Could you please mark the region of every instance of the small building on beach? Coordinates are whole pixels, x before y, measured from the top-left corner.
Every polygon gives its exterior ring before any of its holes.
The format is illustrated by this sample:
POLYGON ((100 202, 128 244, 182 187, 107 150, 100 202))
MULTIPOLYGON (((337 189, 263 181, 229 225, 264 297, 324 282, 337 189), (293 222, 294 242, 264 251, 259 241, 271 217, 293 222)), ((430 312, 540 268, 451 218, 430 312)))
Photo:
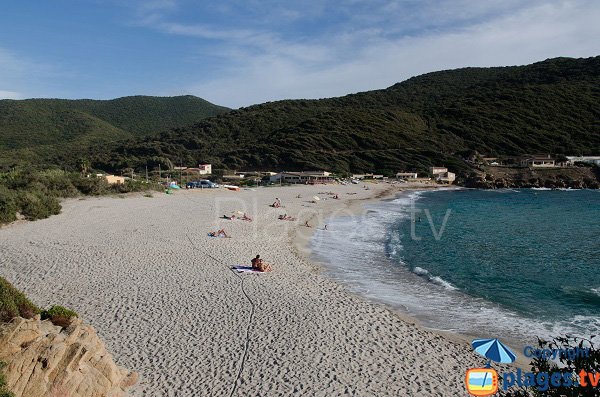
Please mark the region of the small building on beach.
POLYGON ((521 167, 541 168, 545 168, 556 167, 556 160, 549 155, 541 155, 539 156, 534 156, 523 158, 521 161, 521 167))
POLYGON ((104 177, 108 183, 112 185, 117 184, 124 184, 126 178, 121 176, 109 175, 105 175, 104 177))
POLYGON ((435 167, 430 167, 429 170, 431 175, 435 176, 446 173, 448 172, 448 168, 444 167, 434 166, 435 167))
POLYGON ((567 164, 569 165, 573 165, 578 162, 583 163, 594 164, 598 166, 600 166, 600 156, 566 156, 567 160, 568 158, 567 164))
POLYGON ((365 174, 353 174, 351 179, 357 180, 372 179, 384 179, 384 175, 369 173, 365 174))
POLYGON ((396 179, 414 179, 418 178, 418 174, 415 172, 399 172, 397 173, 396 174, 396 179))
POLYGON ((330 183, 334 181, 333 177, 331 177, 331 173, 326 171, 303 171, 301 172, 281 172, 274 175, 270 177, 270 182, 279 183, 302 184, 330 183))
POLYGON ((447 168, 445 167, 430 167, 430 172, 434 179, 438 182, 451 184, 455 181, 456 177, 454 173, 453 172, 449 172, 447 168))

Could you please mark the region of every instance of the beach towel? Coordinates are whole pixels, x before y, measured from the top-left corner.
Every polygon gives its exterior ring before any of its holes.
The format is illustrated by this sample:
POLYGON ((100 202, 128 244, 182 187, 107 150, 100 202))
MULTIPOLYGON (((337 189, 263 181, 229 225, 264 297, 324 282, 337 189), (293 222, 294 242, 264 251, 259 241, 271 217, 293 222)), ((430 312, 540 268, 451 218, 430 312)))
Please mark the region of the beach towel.
POLYGON ((232 270, 236 270, 239 273, 263 273, 249 266, 245 266, 239 265, 238 266, 234 266, 233 265, 232 270))

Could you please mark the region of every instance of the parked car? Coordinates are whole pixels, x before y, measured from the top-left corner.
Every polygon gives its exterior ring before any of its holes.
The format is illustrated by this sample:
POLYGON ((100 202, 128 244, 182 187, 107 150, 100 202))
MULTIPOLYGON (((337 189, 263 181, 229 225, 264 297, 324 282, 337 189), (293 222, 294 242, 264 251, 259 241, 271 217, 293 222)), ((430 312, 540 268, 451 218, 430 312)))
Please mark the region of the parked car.
POLYGON ((197 188, 217 188, 220 186, 219 185, 211 181, 207 180, 201 180, 197 181, 193 181, 189 182, 186 184, 186 188, 190 189, 197 188))

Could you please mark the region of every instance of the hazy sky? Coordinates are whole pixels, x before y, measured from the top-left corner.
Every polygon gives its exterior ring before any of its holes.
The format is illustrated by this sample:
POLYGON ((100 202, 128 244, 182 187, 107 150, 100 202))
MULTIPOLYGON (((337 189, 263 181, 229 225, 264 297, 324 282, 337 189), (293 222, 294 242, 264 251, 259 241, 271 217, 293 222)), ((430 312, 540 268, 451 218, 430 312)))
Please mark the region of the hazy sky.
POLYGON ((182 0, 30 0, 4 2, 0 11, 0 98, 56 97, 105 99, 129 95, 170 95, 193 94, 222 105, 236 107, 285 98, 321 98, 386 87, 412 76, 431 71, 468 66, 491 66, 525 64, 557 56, 584 57, 600 55, 600 0, 337 0, 274 1, 270 0, 224 0, 217 2, 182 0))

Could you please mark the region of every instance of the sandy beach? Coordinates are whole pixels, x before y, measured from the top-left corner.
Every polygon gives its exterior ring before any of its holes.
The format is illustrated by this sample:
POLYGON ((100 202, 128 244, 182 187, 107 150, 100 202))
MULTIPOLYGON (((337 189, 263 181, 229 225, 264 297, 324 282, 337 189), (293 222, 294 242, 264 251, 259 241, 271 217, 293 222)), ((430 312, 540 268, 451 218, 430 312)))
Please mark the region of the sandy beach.
POLYGON ((170 196, 156 192, 152 198, 140 196, 93 198, 65 201, 62 214, 41 221, 22 223, 0 229, 1 274, 23 291, 38 305, 60 304, 72 308, 98 331, 119 365, 140 372, 140 381, 130 392, 134 396, 465 396, 464 378, 467 367, 480 367, 485 360, 473 353, 466 342, 421 328, 388 309, 355 296, 321 274, 319 267, 307 259, 306 243, 314 228, 323 226, 327 215, 357 211, 363 201, 390 193, 391 185, 382 183, 365 190, 362 185, 339 186, 335 185, 259 188, 234 192, 221 189, 180 191, 170 196), (247 265, 257 253, 275 269, 265 274, 238 274, 230 269, 235 265, 247 265), (222 219, 239 211, 253 218, 252 222, 222 219), (223 227, 232 238, 210 238, 207 233, 223 227), (295 222, 276 219, 284 213, 299 219, 295 222), (285 208, 268 206, 279 196, 285 208), (326 192, 338 193, 338 201, 326 192), (321 199, 311 204, 313 195, 321 199), (313 228, 303 226, 308 219, 313 228))

